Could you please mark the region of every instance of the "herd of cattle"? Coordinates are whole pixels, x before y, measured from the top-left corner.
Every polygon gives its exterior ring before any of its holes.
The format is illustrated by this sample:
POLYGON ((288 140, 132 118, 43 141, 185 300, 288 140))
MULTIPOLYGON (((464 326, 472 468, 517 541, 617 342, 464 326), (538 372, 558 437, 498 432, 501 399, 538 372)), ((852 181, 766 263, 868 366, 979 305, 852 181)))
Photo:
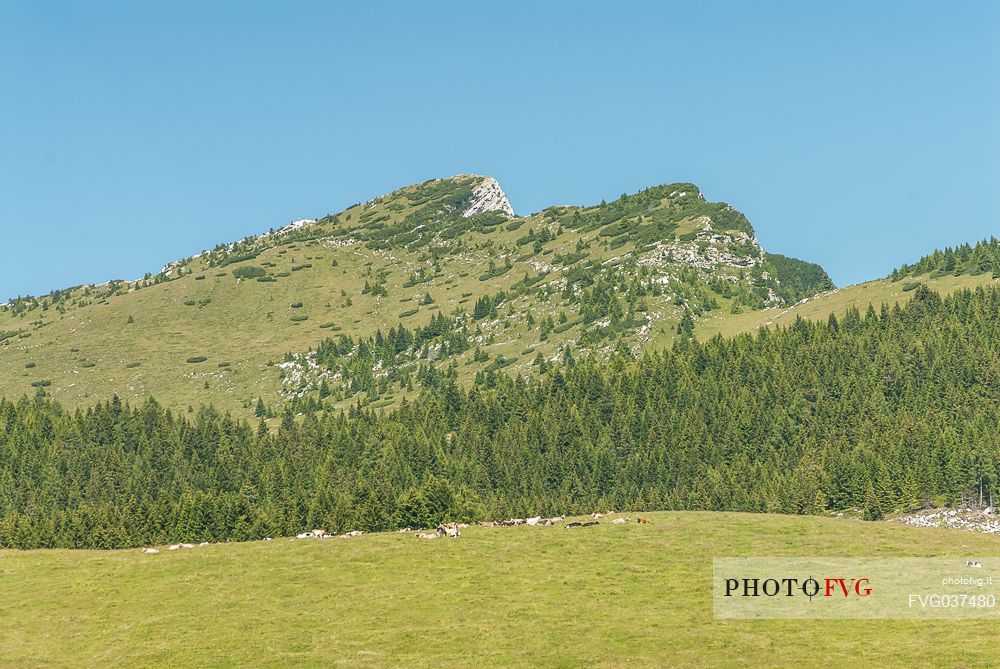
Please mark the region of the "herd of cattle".
MULTIPOLYGON (((554 517, 512 518, 501 521, 481 521, 477 524, 482 527, 510 527, 522 525, 533 526, 550 526, 558 524, 566 519, 565 514, 554 517)), ((470 526, 465 523, 444 523, 437 526, 436 531, 416 531, 415 536, 419 539, 436 539, 440 537, 460 538, 461 530, 470 526)), ((599 519, 606 516, 614 515, 613 511, 606 514, 594 513, 589 521, 574 521, 564 524, 566 529, 599 525, 599 519)), ((630 517, 620 517, 610 520, 614 524, 626 524, 632 522, 630 517)), ((637 524, 647 524, 652 521, 647 518, 638 517, 637 524)), ((401 533, 411 532, 410 528, 405 528, 397 531, 401 533)))
POLYGON ((363 535, 363 532, 358 530, 353 530, 339 535, 329 534, 323 529, 313 529, 313 530, 299 534, 295 537, 298 539, 327 539, 336 537, 341 538, 348 539, 363 535))
MULTIPOLYGON (((399 534, 413 532, 416 538, 429 540, 443 537, 456 538, 461 537, 461 530, 471 526, 466 523, 449 522, 440 524, 433 530, 413 530, 406 528, 398 530, 399 534)), ((522 525, 533 526, 553 526, 565 520, 565 515, 551 517, 512 518, 501 521, 481 521, 477 524, 482 527, 510 527, 522 525)), ((355 530, 340 534, 329 534, 323 529, 314 529, 297 535, 295 539, 322 539, 339 538, 348 539, 361 536, 363 532, 355 530)), ((592 513, 589 521, 570 521, 563 526, 567 529, 600 525, 599 519, 614 515, 614 511, 603 514, 599 513, 592 513)), ((193 544, 181 543, 168 546, 170 550, 194 548, 193 544)), ((611 520, 612 524, 626 524, 632 522, 630 517, 618 517, 611 520)), ((150 547, 141 549, 141 553, 158 554, 160 550, 150 547)), ((647 524, 651 522, 649 518, 638 517, 637 524, 647 524)), ((199 546, 207 546, 209 542, 204 542, 199 546)))
MULTIPOLYGON (((171 544, 167 549, 173 551, 183 549, 190 549, 196 547, 192 544, 186 543, 171 544)), ((161 551, 152 547, 147 547, 140 550, 145 554, 157 554, 161 551)), ((197 546, 202 547, 210 545, 209 542, 203 542, 197 546)))
MULTIPOLYGON (((420 539, 431 540, 443 537, 456 538, 461 537, 461 531, 471 526, 466 523, 449 522, 440 524, 433 530, 413 530, 407 527, 396 531, 400 533, 413 533, 416 538, 420 539)), ((533 526, 550 526, 558 524, 566 519, 565 515, 551 517, 512 518, 500 521, 481 521, 477 524, 482 527, 510 527, 522 525, 533 526)), ((362 535, 361 531, 356 530, 337 535, 328 534, 322 529, 316 529, 297 535, 296 539, 306 539, 351 538, 362 535)), ((599 525, 599 519, 609 516, 615 515, 613 511, 604 514, 598 513, 591 514, 591 521, 574 521, 564 524, 566 529, 599 525)), ((630 517, 618 517, 611 520, 612 524, 626 524, 632 522, 630 517)), ((639 517, 636 523, 641 524, 651 523, 651 519, 639 517)))

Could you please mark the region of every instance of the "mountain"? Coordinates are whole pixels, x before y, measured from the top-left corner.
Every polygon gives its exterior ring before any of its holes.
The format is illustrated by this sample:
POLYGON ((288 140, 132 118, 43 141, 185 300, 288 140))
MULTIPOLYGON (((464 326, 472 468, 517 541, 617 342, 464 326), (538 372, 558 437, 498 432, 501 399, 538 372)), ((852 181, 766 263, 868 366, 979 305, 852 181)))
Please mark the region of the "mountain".
POLYGON ((345 210, 205 251, 137 281, 80 287, 8 304, 0 322, 4 391, 0 408, 0 547, 103 547, 288 537, 310 528, 369 531, 535 515, 587 514, 596 509, 691 509, 816 514, 862 510, 868 520, 921 507, 991 505, 1000 471, 996 450, 1000 412, 997 394, 1000 242, 936 252, 880 281, 835 290, 820 266, 763 251, 747 218, 727 204, 707 202, 691 183, 659 186, 592 207, 555 207, 517 217, 497 183, 484 177, 466 175, 412 186, 345 210))
MULTIPOLYGON (((175 410, 211 403, 224 410, 274 415, 289 405, 297 411, 360 404, 376 408, 390 406, 444 377, 466 384, 486 384, 492 372, 534 376, 559 361, 660 348, 681 337, 750 331, 764 324, 787 322, 800 314, 820 318, 867 298, 877 302, 908 299, 899 282, 884 281, 838 291, 820 266, 763 250, 748 219, 728 204, 708 202, 693 183, 661 185, 594 206, 559 206, 518 217, 495 178, 462 174, 407 187, 331 215, 303 220, 177 261, 139 280, 73 287, 44 296, 14 299, 0 310, 0 380, 6 397, 43 392, 70 406, 87 406, 115 394, 134 402, 151 395, 175 410)), ((986 280, 976 275, 952 281, 957 288, 986 280)))

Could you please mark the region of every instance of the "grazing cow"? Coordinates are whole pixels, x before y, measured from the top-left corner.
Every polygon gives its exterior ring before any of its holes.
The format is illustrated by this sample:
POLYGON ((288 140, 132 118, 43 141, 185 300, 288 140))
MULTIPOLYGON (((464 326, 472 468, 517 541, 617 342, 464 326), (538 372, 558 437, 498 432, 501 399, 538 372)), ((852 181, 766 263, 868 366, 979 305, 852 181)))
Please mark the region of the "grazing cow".
POLYGON ((513 525, 517 526, 526 524, 526 520, 524 519, 512 519, 513 521, 513 525))
POLYGON ((444 535, 453 538, 459 538, 461 534, 460 530, 456 527, 438 527, 438 534, 444 535))
POLYGON ((180 544, 173 544, 175 545, 170 545, 168 548, 168 550, 174 551, 179 549, 181 547, 180 544))
POLYGON ((975 561, 967 561, 966 565, 967 567, 976 568, 982 568, 982 566, 981 562, 975 561))
POLYGON ((534 526, 538 524, 541 520, 541 517, 533 517, 531 518, 527 518, 524 523, 530 526, 534 526))
POLYGON ((584 522, 580 525, 584 527, 599 525, 599 523, 596 519, 591 521, 584 522))
POLYGON ((597 519, 601 518, 604 514, 598 513, 597 514, 596 512, 591 514, 591 518, 596 520, 597 519))
POLYGON ((150 547, 146 547, 148 548, 144 548, 140 551, 144 554, 159 554, 160 552, 158 549, 150 547))
POLYGON ((471 526, 467 523, 458 523, 456 527, 458 529, 466 529, 470 527, 471 526))
POLYGON ((630 518, 626 517, 624 518, 617 518, 612 521, 613 524, 624 524, 630 522, 630 518))
POLYGON ((399 533, 406 533, 411 531, 411 529, 407 527, 408 528, 403 528, 396 531, 399 533))
POLYGON ((415 533, 416 538, 421 539, 437 539, 440 535, 436 533, 415 533))
POLYGON ((638 525, 639 524, 647 524, 651 523, 651 519, 639 517, 637 520, 638 525))
POLYGON ((497 524, 493 521, 481 521, 477 524, 482 527, 493 527, 497 524))
POLYGON ((570 528, 579 527, 583 526, 583 523, 574 521, 575 522, 566 523, 565 528, 569 529, 570 528))
POLYGON ((339 534, 340 538, 351 538, 359 536, 363 533, 357 530, 354 530, 340 535, 339 534))

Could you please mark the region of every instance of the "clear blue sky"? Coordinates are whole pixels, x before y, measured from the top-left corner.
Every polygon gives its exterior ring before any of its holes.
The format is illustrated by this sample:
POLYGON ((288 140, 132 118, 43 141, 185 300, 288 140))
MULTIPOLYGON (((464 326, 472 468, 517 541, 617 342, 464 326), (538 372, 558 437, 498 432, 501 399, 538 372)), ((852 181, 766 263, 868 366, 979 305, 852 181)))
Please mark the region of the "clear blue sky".
POLYGON ((168 261, 303 217, 320 216, 409 183, 468 171, 496 175, 519 213, 555 204, 589 204, 659 183, 684 180, 698 183, 710 199, 728 201, 748 215, 767 249, 821 262, 840 285, 880 276, 936 247, 1000 235, 1000 2, 699 2, 391 3, 111 2, 64 3, 6 0, 0 11, 0 298, 156 271, 168 261))

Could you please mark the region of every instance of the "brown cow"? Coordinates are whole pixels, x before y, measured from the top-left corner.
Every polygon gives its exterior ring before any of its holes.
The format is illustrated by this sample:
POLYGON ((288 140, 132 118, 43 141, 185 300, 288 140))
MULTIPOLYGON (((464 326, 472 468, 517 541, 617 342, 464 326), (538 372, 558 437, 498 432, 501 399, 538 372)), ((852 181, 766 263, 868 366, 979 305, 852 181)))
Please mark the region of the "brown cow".
POLYGON ((651 523, 651 519, 639 517, 637 520, 638 525, 639 524, 647 524, 651 523))

